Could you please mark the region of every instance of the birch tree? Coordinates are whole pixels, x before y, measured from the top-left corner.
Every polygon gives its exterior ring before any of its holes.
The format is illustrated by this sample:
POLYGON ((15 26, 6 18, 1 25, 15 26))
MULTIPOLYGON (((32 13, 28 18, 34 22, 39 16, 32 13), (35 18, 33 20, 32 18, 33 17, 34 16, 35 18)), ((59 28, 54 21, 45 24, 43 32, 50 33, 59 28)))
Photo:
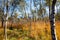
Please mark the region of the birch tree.
POLYGON ((52 3, 52 13, 50 15, 50 22, 51 30, 52 40, 57 40, 56 35, 55 23, 55 5, 57 0, 53 0, 52 3))

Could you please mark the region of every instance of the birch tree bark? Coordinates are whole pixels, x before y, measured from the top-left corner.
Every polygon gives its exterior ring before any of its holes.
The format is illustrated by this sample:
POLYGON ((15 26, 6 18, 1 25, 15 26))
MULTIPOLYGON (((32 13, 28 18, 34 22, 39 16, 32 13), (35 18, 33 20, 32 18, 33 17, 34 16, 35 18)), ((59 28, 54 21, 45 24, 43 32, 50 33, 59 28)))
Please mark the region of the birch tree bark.
POLYGON ((51 32, 52 40, 57 40, 56 36, 55 25, 55 5, 57 0, 53 0, 52 3, 52 11, 50 15, 48 16, 50 16, 50 20, 51 32))

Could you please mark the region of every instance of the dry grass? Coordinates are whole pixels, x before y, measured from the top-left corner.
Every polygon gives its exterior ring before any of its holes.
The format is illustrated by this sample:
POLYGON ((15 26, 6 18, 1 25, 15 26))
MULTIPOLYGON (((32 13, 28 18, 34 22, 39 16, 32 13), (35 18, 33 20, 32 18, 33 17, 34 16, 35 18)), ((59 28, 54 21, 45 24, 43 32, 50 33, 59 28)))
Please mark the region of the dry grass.
POLYGON ((57 38, 60 40, 60 21, 56 21, 56 30, 57 38))
MULTIPOLYGON (((46 40, 51 40, 51 34, 50 34, 50 25, 49 25, 50 24, 49 22, 46 22, 46 23, 44 21, 40 21, 41 22, 37 21, 37 22, 31 22, 31 25, 30 25, 30 22, 24 23, 23 25, 22 23, 18 23, 16 24, 16 23, 14 23, 12 25, 13 27, 18 29, 22 28, 23 30, 27 30, 27 31, 30 30, 30 34, 28 35, 29 37, 36 38, 36 36, 42 36, 44 38, 45 36, 46 40), (45 32, 47 30, 48 33, 46 34, 46 32, 45 32), (48 39, 46 38, 47 35, 48 39)), ((57 38, 58 38, 58 40, 60 40, 60 21, 56 21, 55 25, 56 24, 56 33, 57 33, 57 38)), ((11 24, 10 25, 8 25, 10 27, 11 24)), ((22 38, 19 38, 19 39, 22 39, 22 38)), ((38 38, 40 40, 39 37, 38 38)), ((43 40, 42 38, 41 40, 43 40)), ((0 29, 1 32, 1 29, 0 29)), ((18 30, 17 31, 18 31, 18 30)), ((19 32, 18 33, 19 33, 19 32)))

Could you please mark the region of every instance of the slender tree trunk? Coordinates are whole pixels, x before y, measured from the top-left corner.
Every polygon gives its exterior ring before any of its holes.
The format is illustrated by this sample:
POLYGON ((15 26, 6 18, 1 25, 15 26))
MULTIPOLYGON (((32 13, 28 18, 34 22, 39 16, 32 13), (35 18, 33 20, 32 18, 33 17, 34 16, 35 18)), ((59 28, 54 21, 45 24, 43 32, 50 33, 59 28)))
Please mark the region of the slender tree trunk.
POLYGON ((8 29, 13 30, 12 23, 13 25, 13 14, 14 10, 16 7, 16 5, 13 5, 13 2, 12 5, 13 6, 15 7, 12 9, 13 11, 11 14, 11 27, 8 29))
POLYGON ((33 19, 35 23, 36 20, 36 14, 35 16, 36 12, 36 6, 35 1, 37 0, 33 0, 34 6, 35 8, 34 12, 35 11, 33 15, 33 19))
MULTIPOLYGON (((30 35, 32 30, 31 27, 32 29, 31 22, 31 17, 29 17, 30 21, 29 20, 30 24, 29 29, 29 33, 30 35)), ((30 10, 31 12, 31 8, 32 0, 30 0, 30 10)))
MULTIPOLYGON (((5 40, 7 40, 7 30, 8 18, 8 0, 7 0, 7 4, 5 4, 6 7, 6 13, 5 24, 4 30, 5 34, 4 32, 5 36, 5 40)), ((5 3, 5 1, 3 2, 5 3)))
POLYGON ((55 9, 56 0, 53 0, 52 3, 52 13, 50 15, 50 19, 51 31, 52 40, 57 40, 55 32, 56 32, 55 29, 55 11, 54 13, 55 9))
POLYGON ((2 28, 3 26, 4 20, 2 16, 2 28))

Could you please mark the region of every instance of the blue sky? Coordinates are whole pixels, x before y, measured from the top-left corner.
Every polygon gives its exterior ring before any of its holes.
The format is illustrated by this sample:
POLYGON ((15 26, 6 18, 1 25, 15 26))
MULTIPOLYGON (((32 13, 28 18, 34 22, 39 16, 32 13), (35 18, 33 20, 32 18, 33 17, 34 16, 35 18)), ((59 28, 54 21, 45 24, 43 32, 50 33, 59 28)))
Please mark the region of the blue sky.
MULTIPOLYGON (((30 11, 30 0, 26 0, 26 3, 29 5, 25 7, 27 8, 25 10, 27 14, 30 13, 28 14, 32 13, 30 11)), ((19 11, 20 7, 18 5, 15 9, 16 13, 21 14, 23 13, 19 11)), ((13 6, 8 7, 10 8, 9 12, 9 16, 11 14, 13 7, 13 6)), ((49 8, 47 7, 45 7, 47 15, 48 15, 49 11, 49 8)), ((34 11, 35 9, 33 2, 32 0, 32 2, 31 5, 32 3, 31 7, 34 11)), ((0 0, 0 8, 2 4, 2 2, 3 0, 0 0)), ((46 2, 44 1, 43 0, 41 4, 44 5, 46 5, 44 3, 46 2)), ((57 5, 57 9, 59 9, 60 8, 60 4, 58 7, 57 5)), ((37 6, 38 10, 40 6, 39 7, 39 3, 37 6)), ((6 11, 6 7, 5 10, 6 11)), ((56 8, 55 7, 55 9, 56 9, 56 8)), ((57 13, 57 10, 56 11, 57 13)), ((6 13, 7 12, 5 12, 5 13, 6 13)), ((21 16, 21 15, 20 14, 20 16, 21 16)))

